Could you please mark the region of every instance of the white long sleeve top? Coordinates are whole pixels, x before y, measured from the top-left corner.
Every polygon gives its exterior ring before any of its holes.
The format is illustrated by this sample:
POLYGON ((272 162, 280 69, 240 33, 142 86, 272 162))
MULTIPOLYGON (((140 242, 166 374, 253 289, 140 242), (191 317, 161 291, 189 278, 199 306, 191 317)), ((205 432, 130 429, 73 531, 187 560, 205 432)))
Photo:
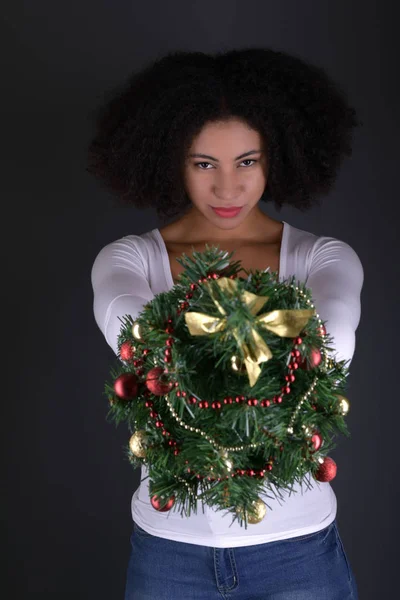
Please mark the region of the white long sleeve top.
MULTIPOLYGON (((148 533, 163 538, 212 547, 237 547, 270 542, 310 534, 326 527, 334 520, 337 512, 337 499, 330 482, 318 482, 309 474, 311 486, 296 484, 291 493, 276 490, 275 499, 269 494, 261 497, 267 505, 266 517, 258 524, 248 524, 247 529, 236 521, 232 524, 232 514, 205 505, 204 512, 199 499, 196 512, 189 517, 181 516, 180 511, 157 512, 150 503, 148 469, 141 465, 141 483, 131 499, 131 512, 133 520, 148 533)), ((333 356, 338 360, 351 360, 355 350, 355 333, 361 317, 361 293, 364 277, 362 264, 355 250, 347 243, 332 237, 320 236, 295 227, 284 221, 278 274, 281 281, 293 275, 311 289, 315 307, 334 343, 333 356)), ((122 322, 117 318, 129 314, 135 319, 143 306, 157 294, 171 289, 174 285, 167 250, 158 228, 139 235, 131 234, 109 243, 100 250, 93 263, 91 277, 94 296, 93 308, 96 322, 112 350, 118 354, 117 339, 122 322)))

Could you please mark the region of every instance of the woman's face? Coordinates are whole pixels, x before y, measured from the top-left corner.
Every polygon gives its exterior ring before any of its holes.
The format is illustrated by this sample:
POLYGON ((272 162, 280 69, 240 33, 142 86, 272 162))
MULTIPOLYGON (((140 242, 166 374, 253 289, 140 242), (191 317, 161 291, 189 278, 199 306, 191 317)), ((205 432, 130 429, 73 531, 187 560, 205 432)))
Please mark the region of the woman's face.
POLYGON ((258 203, 266 187, 268 174, 267 155, 261 135, 242 120, 232 118, 228 121, 208 123, 194 139, 185 160, 184 171, 184 185, 194 209, 218 227, 226 229, 235 228, 242 223, 258 203), (220 208, 243 207, 237 216, 227 218, 216 214, 212 207, 220 208))

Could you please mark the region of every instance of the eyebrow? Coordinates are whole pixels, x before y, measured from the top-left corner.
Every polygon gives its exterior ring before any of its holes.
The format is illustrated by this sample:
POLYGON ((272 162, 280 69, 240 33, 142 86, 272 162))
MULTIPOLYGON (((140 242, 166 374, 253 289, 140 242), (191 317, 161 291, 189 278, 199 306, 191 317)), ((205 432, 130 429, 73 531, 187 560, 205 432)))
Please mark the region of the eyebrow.
MULTIPOLYGON (((216 162, 219 162, 219 160, 209 155, 198 153, 194 153, 196 154, 189 154, 189 157, 193 157, 206 158, 210 159, 216 162)), ((256 153, 261 153, 261 150, 258 150, 254 149, 240 155, 233 160, 237 160, 245 157, 247 156, 256 153)))

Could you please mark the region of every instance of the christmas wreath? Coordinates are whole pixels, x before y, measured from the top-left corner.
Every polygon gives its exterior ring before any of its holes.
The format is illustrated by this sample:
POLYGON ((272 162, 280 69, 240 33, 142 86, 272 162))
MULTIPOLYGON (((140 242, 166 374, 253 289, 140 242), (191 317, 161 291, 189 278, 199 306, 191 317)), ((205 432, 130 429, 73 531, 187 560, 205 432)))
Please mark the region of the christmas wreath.
POLYGON ((258 497, 261 491, 269 498, 274 487, 289 491, 295 482, 312 486, 312 479, 330 482, 336 475, 336 464, 327 454, 335 447, 334 438, 338 433, 350 436, 344 419, 350 405, 344 394, 348 368, 345 361, 336 361, 330 355, 332 341, 315 309, 310 290, 292 277, 280 283, 276 272, 243 270, 247 277, 238 277, 241 261, 230 261, 233 254, 207 245, 204 252, 193 251, 192 258, 184 254, 176 260, 185 268, 170 291, 157 294, 134 319, 129 314, 120 318, 122 324, 118 340, 118 366, 111 368, 111 381, 105 382, 105 391, 110 407, 107 417, 118 423, 126 421, 131 434, 125 453, 134 468, 144 463, 149 470, 149 499, 156 510, 163 511, 180 508, 182 517, 196 510, 198 499, 218 510, 228 510, 241 524, 256 523, 263 519, 268 505, 258 497))

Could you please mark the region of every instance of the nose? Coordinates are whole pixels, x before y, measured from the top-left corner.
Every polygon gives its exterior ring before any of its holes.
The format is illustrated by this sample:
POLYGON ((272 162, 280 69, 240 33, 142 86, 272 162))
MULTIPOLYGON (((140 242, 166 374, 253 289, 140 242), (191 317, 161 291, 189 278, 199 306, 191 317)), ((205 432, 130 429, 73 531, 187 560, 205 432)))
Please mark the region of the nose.
POLYGON ((213 189, 215 195, 222 200, 227 201, 232 201, 240 195, 242 190, 241 186, 234 175, 230 174, 226 174, 220 173, 217 177, 217 179, 213 189))

